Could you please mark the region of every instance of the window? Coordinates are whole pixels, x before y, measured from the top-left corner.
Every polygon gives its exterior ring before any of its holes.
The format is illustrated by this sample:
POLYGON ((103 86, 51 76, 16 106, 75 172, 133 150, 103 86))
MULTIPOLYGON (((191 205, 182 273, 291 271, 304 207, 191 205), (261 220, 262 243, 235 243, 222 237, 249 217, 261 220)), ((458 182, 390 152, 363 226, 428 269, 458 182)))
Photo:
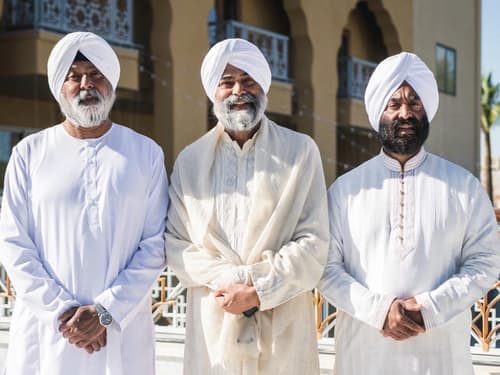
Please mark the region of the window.
POLYGON ((438 85, 439 91, 451 95, 456 95, 456 53, 455 49, 438 44, 436 46, 436 56, 437 74, 436 74, 438 85))
POLYGON ((32 130, 16 129, 0 129, 0 195, 2 194, 4 181, 5 170, 11 154, 12 148, 23 138, 27 135, 33 132, 32 130))

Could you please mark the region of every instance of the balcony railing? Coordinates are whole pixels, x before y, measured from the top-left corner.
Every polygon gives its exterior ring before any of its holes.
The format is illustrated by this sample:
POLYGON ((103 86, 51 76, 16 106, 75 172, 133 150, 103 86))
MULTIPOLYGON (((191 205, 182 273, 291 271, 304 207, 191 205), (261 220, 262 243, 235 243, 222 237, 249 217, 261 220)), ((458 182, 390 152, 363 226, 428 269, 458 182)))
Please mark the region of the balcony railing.
POLYGON ((339 80, 338 97, 349 97, 359 99, 363 99, 367 83, 377 64, 373 62, 368 61, 353 57, 341 57, 338 62, 339 66, 339 80))
POLYGON ((241 23, 241 22, 231 20, 226 22, 209 24, 209 40, 211 46, 218 41, 228 38, 241 38, 249 41, 259 47, 270 64, 273 79, 285 81, 289 81, 288 70, 288 42, 289 38, 287 36, 241 23))
MULTIPOLYGON (((167 269, 160 277, 157 284, 152 293, 153 301, 152 312, 155 323, 162 326, 168 326, 167 328, 174 332, 184 331, 186 321, 186 310, 187 306, 185 294, 185 290, 178 281, 174 273, 167 269)), ((485 353, 491 348, 500 348, 500 281, 498 281, 486 296, 479 300, 472 308, 471 346, 480 347, 485 353)), ((334 331, 336 315, 336 308, 331 305, 315 290, 312 294, 312 302, 315 306, 316 316, 316 327, 318 339, 323 338, 334 339, 334 331)), ((0 265, 0 320, 9 321, 15 300, 15 292, 4 269, 0 265)))
POLYGON ((103 0, 97 1, 75 0, 5 0, 4 9, 4 24, 7 29, 42 29, 65 33, 76 31, 91 31, 101 36, 112 43, 128 46, 133 46, 133 0, 103 0))

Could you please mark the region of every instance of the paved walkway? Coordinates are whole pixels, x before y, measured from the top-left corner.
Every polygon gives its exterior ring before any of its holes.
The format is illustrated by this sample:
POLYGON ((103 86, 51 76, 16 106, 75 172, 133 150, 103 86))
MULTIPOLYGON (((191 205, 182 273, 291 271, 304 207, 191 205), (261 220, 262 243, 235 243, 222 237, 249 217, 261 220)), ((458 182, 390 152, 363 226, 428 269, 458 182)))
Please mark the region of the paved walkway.
MULTIPOLYGON (((157 375, 182 375, 183 347, 183 337, 181 334, 163 333, 157 333, 156 356, 156 361, 157 375)), ((475 375, 500 375, 500 351, 493 354, 486 354, 479 351, 473 350, 473 356, 475 375)), ((319 347, 320 351, 320 357, 321 375, 333 375, 333 366, 335 359, 332 346, 327 343, 320 343, 319 347)), ((3 369, 8 343, 8 330, 0 328, 0 369, 3 369)))

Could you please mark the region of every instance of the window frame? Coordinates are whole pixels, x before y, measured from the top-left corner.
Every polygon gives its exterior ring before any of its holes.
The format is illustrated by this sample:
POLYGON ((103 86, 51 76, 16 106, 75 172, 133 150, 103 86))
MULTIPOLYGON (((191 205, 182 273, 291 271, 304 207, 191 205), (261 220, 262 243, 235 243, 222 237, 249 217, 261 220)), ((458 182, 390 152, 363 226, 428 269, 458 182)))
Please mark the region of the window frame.
POLYGON ((457 54, 456 49, 445 45, 441 43, 436 43, 435 53, 436 61, 436 78, 439 92, 453 96, 456 96, 457 78, 457 54), (440 51, 443 51, 444 67, 444 71, 441 71, 439 64, 438 55, 440 51), (453 72, 451 72, 451 68, 448 63, 449 62, 450 54, 453 60, 453 72), (450 83, 450 73, 452 73, 452 78, 450 83))

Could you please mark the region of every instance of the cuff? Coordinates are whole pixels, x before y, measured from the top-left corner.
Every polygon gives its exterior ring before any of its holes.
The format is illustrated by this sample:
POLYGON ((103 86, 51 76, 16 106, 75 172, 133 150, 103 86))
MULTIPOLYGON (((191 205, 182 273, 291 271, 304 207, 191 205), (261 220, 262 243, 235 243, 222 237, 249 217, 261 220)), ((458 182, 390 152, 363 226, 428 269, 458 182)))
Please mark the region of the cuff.
POLYGON ((248 266, 248 272, 249 276, 259 298, 260 303, 259 310, 262 311, 267 310, 273 307, 270 303, 270 296, 273 290, 278 286, 274 280, 270 276, 270 265, 266 262, 261 262, 248 266))
POLYGON ((423 309, 421 311, 425 326, 425 329, 428 330, 435 327, 439 324, 438 316, 438 312, 435 307, 433 303, 431 298, 430 293, 423 293, 416 296, 415 297, 416 302, 421 305, 423 309))
POLYGON ((393 301, 398 297, 394 295, 381 295, 378 303, 374 318, 373 325, 377 330, 382 330, 388 313, 391 305, 393 301))
POLYGON ((97 303, 103 306, 111 315, 114 323, 115 321, 122 330, 127 324, 129 320, 123 312, 127 310, 125 306, 119 306, 124 304, 120 304, 114 297, 110 289, 107 289, 97 297, 94 301, 94 303, 97 303))

